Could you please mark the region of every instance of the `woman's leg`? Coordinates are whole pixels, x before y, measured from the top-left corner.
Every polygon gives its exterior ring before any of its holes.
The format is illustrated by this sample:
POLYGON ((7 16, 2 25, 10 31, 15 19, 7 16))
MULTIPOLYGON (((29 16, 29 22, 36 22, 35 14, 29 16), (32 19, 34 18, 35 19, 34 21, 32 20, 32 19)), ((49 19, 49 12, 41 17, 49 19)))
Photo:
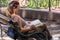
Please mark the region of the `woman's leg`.
POLYGON ((12 38, 14 38, 14 36, 13 29, 10 27, 9 26, 7 33, 8 36, 12 38))

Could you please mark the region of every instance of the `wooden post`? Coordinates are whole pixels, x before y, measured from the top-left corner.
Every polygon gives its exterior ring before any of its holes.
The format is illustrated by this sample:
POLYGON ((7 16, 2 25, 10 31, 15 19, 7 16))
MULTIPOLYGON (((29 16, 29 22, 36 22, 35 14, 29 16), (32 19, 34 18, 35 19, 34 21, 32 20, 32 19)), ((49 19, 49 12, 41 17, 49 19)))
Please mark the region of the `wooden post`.
POLYGON ((38 0, 36 0, 36 8, 38 8, 38 0))
POLYGON ((22 10, 22 17, 25 18, 26 16, 26 10, 24 10, 26 9, 22 10))
POLYGON ((48 16, 48 20, 53 20, 53 14, 50 10, 49 12, 48 16))
POLYGON ((51 11, 51 0, 49 0, 49 9, 48 20, 53 20, 53 13, 51 11))

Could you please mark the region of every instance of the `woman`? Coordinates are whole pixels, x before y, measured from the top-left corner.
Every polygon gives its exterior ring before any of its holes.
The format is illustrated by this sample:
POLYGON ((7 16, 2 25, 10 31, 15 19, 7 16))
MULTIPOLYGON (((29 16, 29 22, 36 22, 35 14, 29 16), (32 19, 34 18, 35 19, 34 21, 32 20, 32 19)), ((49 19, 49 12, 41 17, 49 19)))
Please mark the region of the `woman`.
MULTIPOLYGON (((19 2, 15 1, 11 1, 13 2, 10 2, 7 8, 7 16, 11 18, 14 22, 18 24, 17 27, 14 28, 18 28, 18 31, 22 33, 25 33, 31 30, 34 30, 36 28, 34 26, 32 27, 23 19, 18 15, 17 14, 18 11, 20 7, 19 6, 19 2)), ((49 38, 51 37, 51 36, 46 26, 44 24, 42 28, 42 30, 43 28, 45 32, 46 31, 49 38)), ((12 29, 10 26, 9 30, 12 31, 11 29, 12 29)), ((13 32, 11 32, 9 33, 14 35, 13 32)), ((13 36, 12 35, 12 37, 13 37, 13 36)))
MULTIPOLYGON (((17 14, 18 11, 20 7, 19 4, 19 2, 15 1, 11 1, 13 2, 10 2, 7 8, 7 10, 6 15, 10 18, 16 23, 18 24, 16 28, 18 28, 17 32, 18 31, 22 33, 24 33, 33 29, 32 26, 31 28, 29 24, 28 26, 28 23, 18 15, 17 14)), ((10 32, 9 34, 8 32, 8 36, 10 33, 10 35, 13 39, 14 36, 14 33, 12 32, 10 32), (12 35, 11 36, 11 34, 12 34, 12 35)), ((8 30, 12 31, 12 28, 10 27, 9 26, 8 30)))

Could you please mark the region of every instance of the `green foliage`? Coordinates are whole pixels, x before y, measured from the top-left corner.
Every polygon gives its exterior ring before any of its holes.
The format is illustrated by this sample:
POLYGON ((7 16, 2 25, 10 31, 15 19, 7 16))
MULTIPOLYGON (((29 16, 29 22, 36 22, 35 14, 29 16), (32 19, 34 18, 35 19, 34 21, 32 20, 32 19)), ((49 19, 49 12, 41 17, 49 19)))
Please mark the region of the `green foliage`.
POLYGON ((0 0, 1 4, 2 2, 2 7, 6 7, 8 3, 8 0, 0 0))
MULTIPOLYGON (((49 4, 49 0, 38 0, 38 6, 37 7, 40 8, 48 8, 49 4)), ((36 4, 36 0, 27 0, 27 7, 32 8, 36 8, 36 4)), ((51 5, 52 7, 56 6, 56 0, 51 0, 51 5)))
POLYGON ((27 3, 28 7, 31 8, 36 8, 35 4, 35 0, 28 0, 27 3))
MULTIPOLYGON (((39 9, 42 8, 48 8, 49 0, 38 0, 38 6, 36 6, 36 0, 27 0, 27 7, 30 8, 34 8, 38 7, 39 9)), ((0 0, 1 3, 2 1, 2 7, 6 7, 8 3, 8 0, 0 0)), ((51 5, 52 7, 56 6, 56 0, 51 0, 51 5)))

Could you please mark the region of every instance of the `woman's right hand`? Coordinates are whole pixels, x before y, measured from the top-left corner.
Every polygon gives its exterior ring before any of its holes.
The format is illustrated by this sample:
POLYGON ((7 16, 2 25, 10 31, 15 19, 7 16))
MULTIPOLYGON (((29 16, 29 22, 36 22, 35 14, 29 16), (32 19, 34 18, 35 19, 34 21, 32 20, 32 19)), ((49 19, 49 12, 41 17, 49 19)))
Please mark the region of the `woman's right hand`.
POLYGON ((21 29, 22 34, 23 33, 29 31, 35 30, 36 28, 32 25, 33 26, 27 25, 26 25, 22 28, 21 29))
POLYGON ((21 31, 22 33, 32 30, 32 29, 29 25, 25 25, 22 29, 21 27, 21 31))
POLYGON ((30 25, 26 25, 23 27, 27 30, 31 30, 32 29, 30 25))

